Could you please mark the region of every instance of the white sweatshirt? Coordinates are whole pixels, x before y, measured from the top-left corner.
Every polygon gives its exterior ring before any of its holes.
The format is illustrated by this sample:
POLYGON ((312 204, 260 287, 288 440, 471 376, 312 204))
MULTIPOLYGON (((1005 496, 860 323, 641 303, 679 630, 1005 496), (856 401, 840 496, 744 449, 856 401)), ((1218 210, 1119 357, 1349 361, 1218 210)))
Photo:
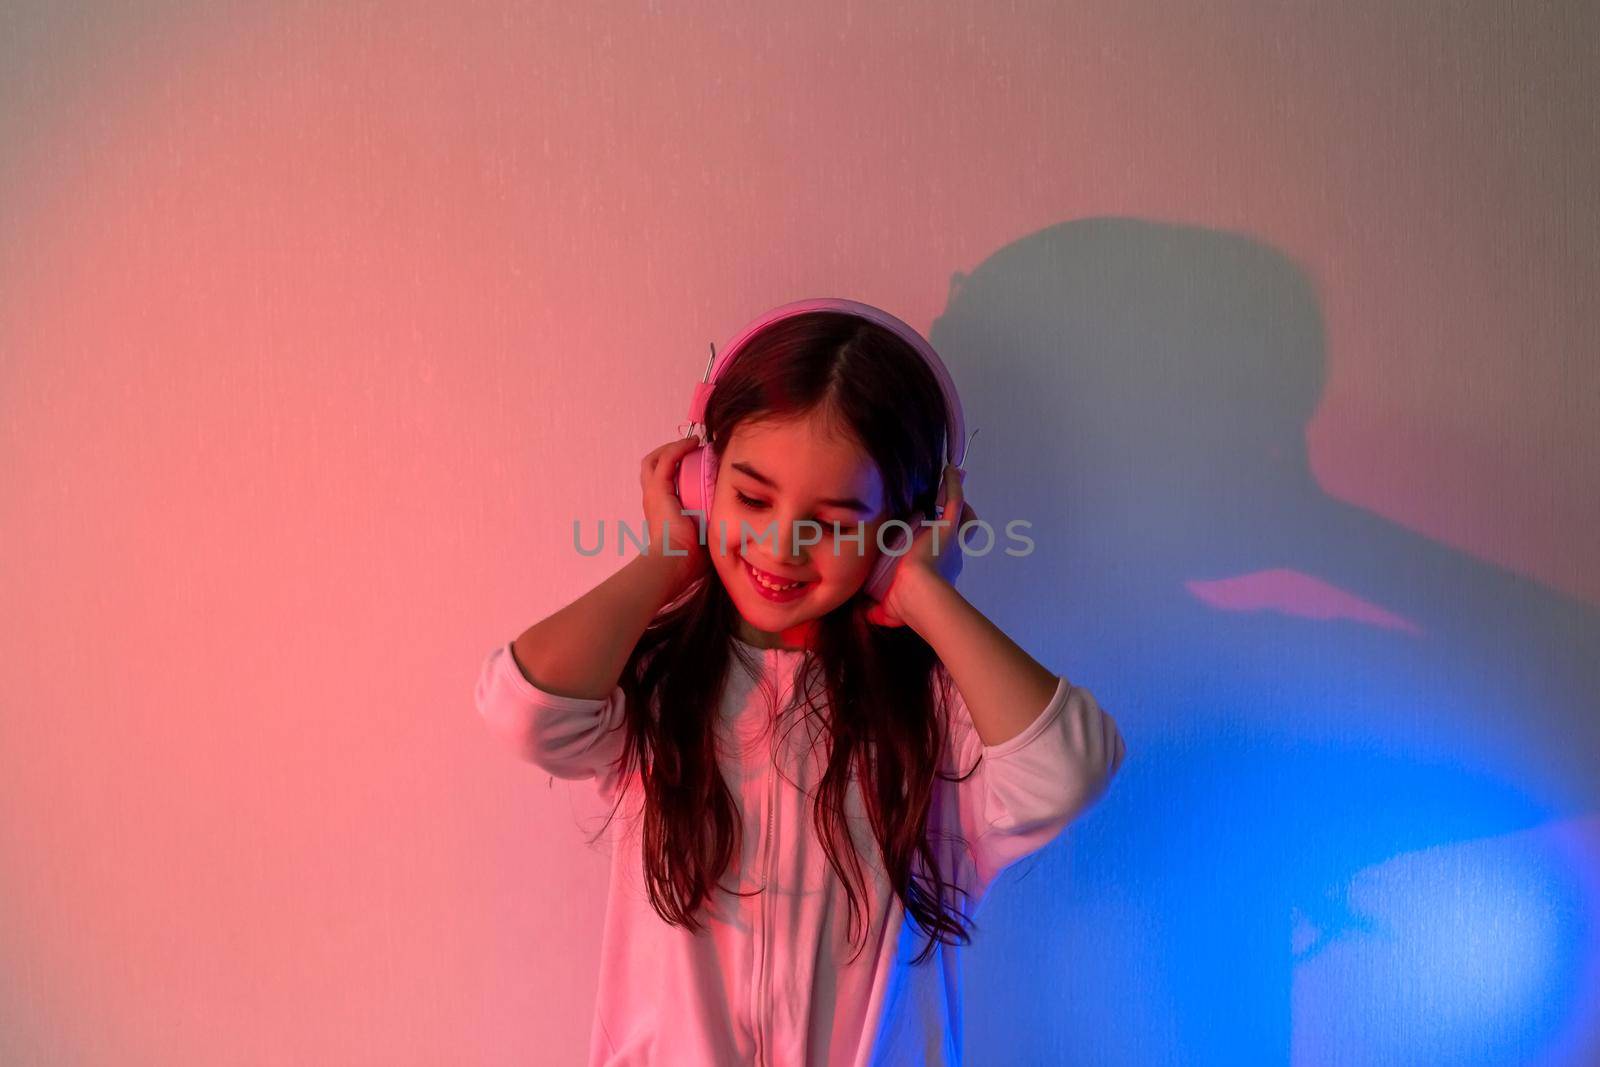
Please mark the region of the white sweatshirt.
MULTIPOLYGON (((737 641, 763 668, 758 677, 734 659, 720 710, 719 741, 723 771, 743 822, 743 848, 701 914, 706 926, 698 935, 664 922, 647 900, 641 859, 637 773, 610 829, 612 860, 589 1064, 600 1065, 793 1065, 960 1064, 961 1041, 960 949, 939 944, 920 966, 911 962, 927 942, 889 888, 856 781, 850 783, 846 805, 869 893, 867 945, 852 962, 860 938, 848 942, 850 903, 813 827, 809 794, 821 777, 826 744, 793 700, 802 650, 764 649, 737 641), (780 699, 774 707, 761 687, 763 676, 780 699)), ((1115 722, 1088 691, 1061 678, 1049 702, 1021 733, 996 746, 984 746, 954 685, 950 745, 940 771, 953 776, 978 767, 963 783, 936 779, 927 836, 936 843, 942 874, 972 895, 955 903, 969 917, 1002 869, 1043 847, 1104 794, 1126 752, 1115 722)), ((518 755, 560 778, 592 781, 607 810, 619 794, 624 699, 620 684, 607 699, 555 696, 528 681, 507 643, 488 652, 476 684, 476 707, 488 728, 518 755)))

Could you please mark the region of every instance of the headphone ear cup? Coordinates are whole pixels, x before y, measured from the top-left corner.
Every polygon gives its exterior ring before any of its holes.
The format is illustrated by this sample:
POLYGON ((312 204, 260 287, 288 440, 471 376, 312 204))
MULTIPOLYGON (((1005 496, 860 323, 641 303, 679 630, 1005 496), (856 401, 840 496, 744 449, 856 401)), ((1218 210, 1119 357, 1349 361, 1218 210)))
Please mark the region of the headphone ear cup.
POLYGON ((674 478, 674 489, 681 507, 685 509, 700 508, 699 487, 701 483, 700 472, 705 449, 703 445, 684 454, 680 459, 674 478))
POLYGON ((898 567, 915 535, 921 532, 921 524, 925 516, 921 511, 914 511, 907 520, 909 530, 896 526, 891 528, 886 548, 892 548, 897 554, 892 555, 887 551, 881 551, 873 569, 863 587, 866 596, 881 603, 887 595, 898 567))
POLYGON ((682 510, 698 512, 697 519, 703 543, 710 543, 706 539, 709 523, 709 508, 714 495, 717 461, 715 449, 708 445, 703 444, 684 455, 681 459, 675 477, 674 487, 682 510))
POLYGON ((703 536, 708 518, 704 513, 706 496, 703 489, 703 469, 705 462, 706 446, 702 445, 686 453, 681 459, 674 478, 674 487, 681 509, 703 512, 698 521, 703 536))

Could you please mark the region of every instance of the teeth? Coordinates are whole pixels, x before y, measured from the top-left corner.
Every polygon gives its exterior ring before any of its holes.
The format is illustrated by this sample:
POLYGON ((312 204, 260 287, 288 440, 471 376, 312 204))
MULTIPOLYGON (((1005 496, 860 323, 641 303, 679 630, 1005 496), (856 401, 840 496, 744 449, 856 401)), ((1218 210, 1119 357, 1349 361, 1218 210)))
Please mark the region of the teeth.
POLYGON ((770 582, 757 570, 751 565, 747 563, 747 566, 752 574, 760 584, 764 587, 774 591, 783 591, 795 588, 806 583, 802 582, 795 582, 782 585, 777 585, 770 582))

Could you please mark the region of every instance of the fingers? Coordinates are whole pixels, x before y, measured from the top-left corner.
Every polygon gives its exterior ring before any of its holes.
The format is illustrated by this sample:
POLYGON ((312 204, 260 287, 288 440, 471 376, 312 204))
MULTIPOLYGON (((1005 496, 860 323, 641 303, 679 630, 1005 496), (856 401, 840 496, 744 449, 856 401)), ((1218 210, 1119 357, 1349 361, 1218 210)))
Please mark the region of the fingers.
POLYGON ((701 442, 695 437, 690 436, 677 439, 660 446, 647 455, 646 461, 656 465, 667 458, 676 459, 694 448, 699 446, 701 442))
POLYGON ((963 485, 964 471, 947 463, 943 471, 940 489, 935 504, 943 508, 942 515, 948 515, 952 513, 963 514, 964 492, 963 485))
POLYGON ((646 455, 641 462, 641 484, 647 484, 652 481, 669 481, 678 461, 687 453, 701 444, 698 438, 691 435, 661 445, 646 455))

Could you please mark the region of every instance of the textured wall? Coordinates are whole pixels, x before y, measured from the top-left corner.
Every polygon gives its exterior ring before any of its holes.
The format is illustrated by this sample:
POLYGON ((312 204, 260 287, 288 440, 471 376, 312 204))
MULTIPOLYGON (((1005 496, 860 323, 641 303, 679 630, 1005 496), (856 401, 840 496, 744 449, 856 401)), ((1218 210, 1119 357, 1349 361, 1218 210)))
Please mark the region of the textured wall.
POLYGON ((1584 1064, 1600 1061, 1600 500, 1597 10, 1590 4, 1302 3, 575 4, 33 3, 0 8, 0 895, 0 1062, 34 1064, 581 1062, 588 1037, 605 864, 572 823, 585 798, 492 747, 469 691, 480 657, 620 565, 572 552, 572 520, 638 516, 637 460, 674 434, 708 349, 762 309, 807 295, 844 295, 882 305, 929 334, 949 362, 977 428, 966 491, 981 515, 1034 521, 1035 555, 969 560, 962 589, 1038 658, 1094 691, 1123 727, 1130 758, 1106 802, 995 887, 966 960, 970 1063, 1584 1064))

